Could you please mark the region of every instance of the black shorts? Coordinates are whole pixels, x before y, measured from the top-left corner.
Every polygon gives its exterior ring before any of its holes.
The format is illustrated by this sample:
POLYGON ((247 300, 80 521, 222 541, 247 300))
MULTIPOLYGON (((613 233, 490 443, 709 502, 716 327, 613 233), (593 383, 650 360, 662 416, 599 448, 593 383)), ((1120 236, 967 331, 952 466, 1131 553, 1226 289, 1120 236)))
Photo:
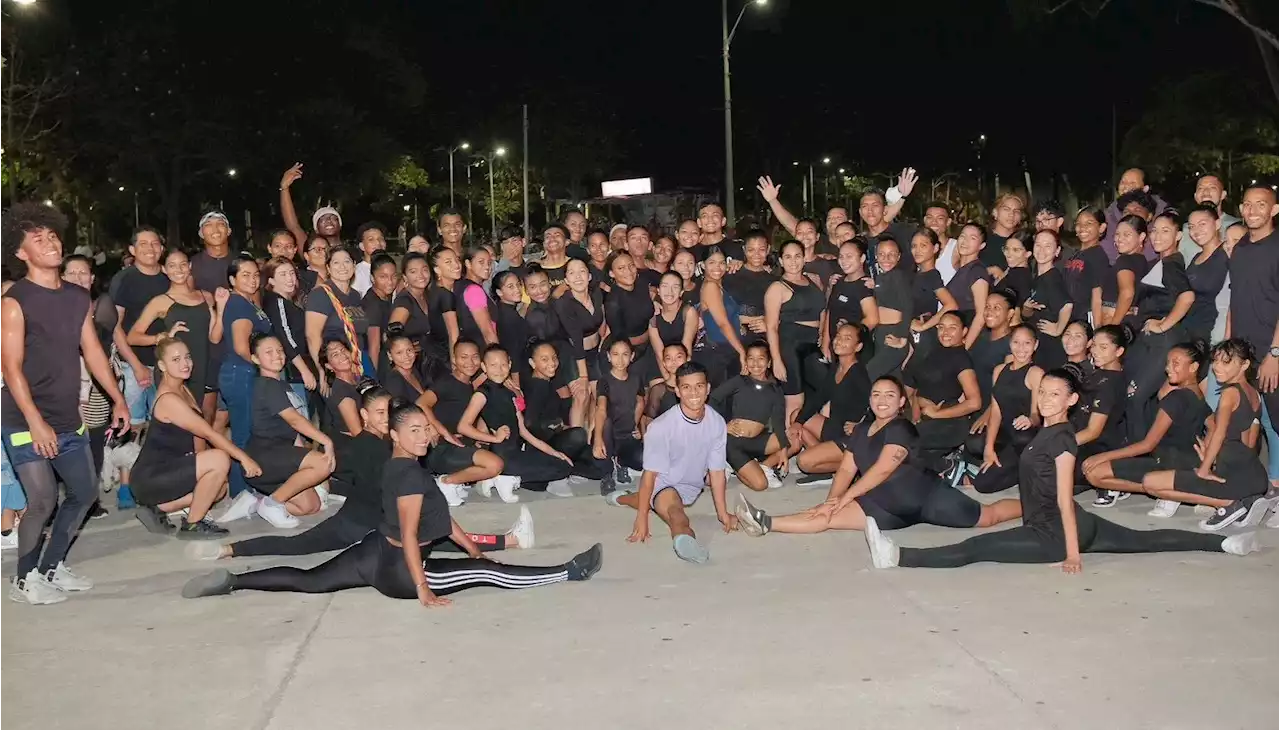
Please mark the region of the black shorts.
POLYGON ((897 509, 892 512, 878 504, 866 494, 855 499, 867 516, 875 519, 879 528, 886 530, 900 529, 917 524, 930 524, 947 527, 967 528, 976 526, 981 518, 982 504, 954 488, 939 481, 927 494, 922 502, 913 509, 897 509))
POLYGON ((192 493, 197 480, 196 465, 196 453, 190 453, 176 459, 146 458, 140 457, 135 463, 130 473, 130 486, 137 504, 145 506, 156 506, 178 500, 192 493))
POLYGON ((1146 474, 1157 471, 1174 470, 1194 470, 1200 463, 1199 457, 1192 451, 1188 453, 1172 449, 1158 451, 1148 456, 1115 460, 1111 462, 1112 473, 1115 478, 1140 484, 1146 474))
POLYGON ((256 477, 246 477, 246 482, 261 492, 273 491, 295 474, 310 451, 291 442, 267 441, 255 441, 251 439, 245 450, 246 454, 260 466, 262 473, 256 477))
POLYGON ((450 443, 442 441, 432 448, 427 457, 427 465, 430 472, 437 475, 445 475, 454 473, 473 466, 477 448, 473 446, 464 446, 460 447, 450 443))

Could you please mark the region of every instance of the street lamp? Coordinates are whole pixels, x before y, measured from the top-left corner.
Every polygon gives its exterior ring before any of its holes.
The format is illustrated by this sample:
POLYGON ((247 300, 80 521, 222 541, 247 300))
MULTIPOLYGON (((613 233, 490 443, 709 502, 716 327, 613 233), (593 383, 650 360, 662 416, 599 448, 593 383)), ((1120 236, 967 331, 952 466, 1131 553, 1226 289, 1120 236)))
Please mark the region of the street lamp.
POLYGON ((238 174, 236 168, 229 168, 227 172, 228 177, 235 178, 238 174))
POLYGON ((35 4, 37 0, 13 0, 15 4, 23 6, 30 6, 35 4))
MULTIPOLYGON (((722 47, 724 103, 725 153, 725 167, 726 213, 730 226, 734 225, 736 216, 735 209, 731 91, 729 54, 731 42, 751 2, 744 4, 731 28, 728 21, 728 0, 722 0, 722 47)), ((762 6, 767 5, 767 0, 751 0, 755 5, 762 6)))
MULTIPOLYGON (((470 143, 463 141, 458 146, 448 148, 449 162, 449 184, 450 208, 454 207, 454 153, 459 150, 466 151, 470 149, 470 143)), ((468 172, 468 180, 469 178, 469 170, 468 172)))
POLYGON ((506 153, 505 147, 498 146, 488 154, 487 159, 489 177, 490 199, 490 203, 489 208, 491 216, 491 236, 496 236, 496 223, 495 200, 494 177, 494 157, 504 157, 506 153))

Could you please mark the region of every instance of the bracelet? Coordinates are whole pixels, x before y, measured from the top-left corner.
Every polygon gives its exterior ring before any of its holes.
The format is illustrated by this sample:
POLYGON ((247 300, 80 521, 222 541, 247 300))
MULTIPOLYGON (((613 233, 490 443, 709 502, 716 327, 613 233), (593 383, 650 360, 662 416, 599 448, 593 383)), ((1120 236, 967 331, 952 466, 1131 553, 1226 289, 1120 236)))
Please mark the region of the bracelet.
POLYGON ((420 588, 428 584, 428 581, 425 577, 424 580, 420 582, 415 584, 415 588, 420 588))

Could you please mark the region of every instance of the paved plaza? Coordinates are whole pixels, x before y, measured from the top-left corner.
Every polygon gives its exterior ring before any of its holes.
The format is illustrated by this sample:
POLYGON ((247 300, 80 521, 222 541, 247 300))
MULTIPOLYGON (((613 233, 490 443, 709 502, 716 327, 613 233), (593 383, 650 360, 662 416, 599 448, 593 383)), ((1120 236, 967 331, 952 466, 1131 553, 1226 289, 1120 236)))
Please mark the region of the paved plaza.
MULTIPOLYGON (((100 728, 211 730, 429 729, 832 728, 1277 728, 1277 531, 1262 530, 1263 552, 1244 558, 1215 554, 1084 556, 1084 574, 1070 577, 1048 566, 979 565, 957 570, 873 570, 861 533, 753 538, 720 533, 708 493, 692 510, 695 529, 709 541, 713 560, 703 567, 680 563, 655 516, 649 545, 627 545, 633 514, 595 498, 526 499, 536 520, 539 549, 506 555, 509 562, 560 562, 599 540, 605 547, 605 567, 592 581, 510 593, 487 589, 457 594, 452 608, 430 610, 365 589, 327 595, 246 593, 192 601, 178 596, 184 580, 215 565, 185 560, 181 543, 150 535, 129 515, 92 523, 73 550, 74 568, 98 581, 95 590, 48 608, 3 603, 0 721, 6 730, 84 730, 100 728)), ((1134 528, 1194 527, 1190 507, 1171 520, 1148 518, 1149 501, 1134 497, 1105 515, 1134 528)), ((517 515, 515 506, 476 501, 454 512, 468 530, 501 530, 517 515)), ((791 487, 757 496, 758 505, 776 513, 813 505, 826 491, 791 487)), ((904 545, 922 546, 956 541, 974 531, 916 527, 893 534, 904 545)), ((323 558, 224 560, 232 571, 277 564, 312 565, 323 558)), ((270 530, 258 520, 234 525, 237 538, 270 530)), ((5 576, 13 573, 13 554, 5 553, 5 576)))

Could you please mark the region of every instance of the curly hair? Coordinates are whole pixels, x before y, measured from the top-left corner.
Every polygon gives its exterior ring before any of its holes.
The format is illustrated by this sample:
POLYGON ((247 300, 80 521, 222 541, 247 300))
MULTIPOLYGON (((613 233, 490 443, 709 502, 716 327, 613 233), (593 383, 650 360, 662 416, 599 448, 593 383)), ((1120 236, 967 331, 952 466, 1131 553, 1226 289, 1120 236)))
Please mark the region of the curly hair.
POLYGON ((18 270, 25 270, 25 265, 16 257, 28 231, 50 230, 62 238, 67 226, 67 221, 64 215, 53 206, 32 202, 16 203, 5 211, 0 219, 0 237, 3 241, 4 261, 11 265, 16 265, 18 270))

